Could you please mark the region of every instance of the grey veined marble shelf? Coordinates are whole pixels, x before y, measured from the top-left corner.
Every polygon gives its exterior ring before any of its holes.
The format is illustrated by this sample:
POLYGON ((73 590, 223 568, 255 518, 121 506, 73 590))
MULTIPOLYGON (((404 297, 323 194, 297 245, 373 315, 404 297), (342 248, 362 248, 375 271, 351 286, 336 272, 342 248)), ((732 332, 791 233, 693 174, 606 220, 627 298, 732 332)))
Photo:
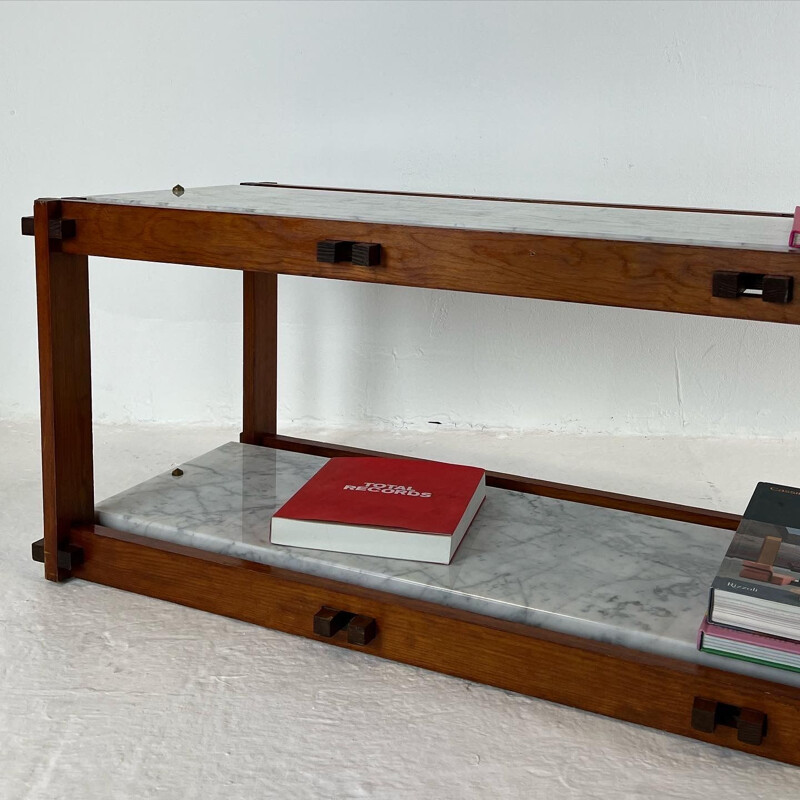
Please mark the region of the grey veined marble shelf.
POLYGON ((86 200, 103 203, 345 221, 599 239, 731 248, 773 252, 789 252, 788 241, 793 219, 787 215, 756 216, 748 214, 661 210, 442 197, 409 196, 287 187, 230 185, 224 186, 189 188, 179 198, 169 190, 93 196, 86 200))
POLYGON ((112 528, 424 600, 501 619, 519 622, 799 686, 800 674, 699 653, 694 639, 706 607, 708 589, 733 535, 723 530, 493 488, 487 489, 487 498, 452 563, 447 566, 292 548, 269 544, 269 526, 272 513, 326 462, 325 458, 230 442, 181 466, 185 474, 175 478, 168 471, 102 502, 97 507, 97 522, 112 528))

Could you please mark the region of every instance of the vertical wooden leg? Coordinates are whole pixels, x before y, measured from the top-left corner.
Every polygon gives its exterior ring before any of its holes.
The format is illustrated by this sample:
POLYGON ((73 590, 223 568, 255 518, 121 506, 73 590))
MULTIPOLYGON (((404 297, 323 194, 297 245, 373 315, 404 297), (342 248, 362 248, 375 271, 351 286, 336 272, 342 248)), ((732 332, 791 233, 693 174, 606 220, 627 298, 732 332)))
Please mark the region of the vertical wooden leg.
POLYGON ((277 274, 243 271, 244 312, 243 419, 243 430, 240 439, 243 443, 260 444, 262 436, 277 433, 277 274))
POLYGON ((58 550, 67 550, 70 526, 75 523, 93 523, 94 508, 88 274, 88 257, 61 253, 59 243, 49 239, 49 220, 60 218, 60 201, 42 200, 35 204, 36 273, 39 343, 44 510, 44 550, 45 578, 56 581, 69 577, 69 572, 58 567, 58 550))

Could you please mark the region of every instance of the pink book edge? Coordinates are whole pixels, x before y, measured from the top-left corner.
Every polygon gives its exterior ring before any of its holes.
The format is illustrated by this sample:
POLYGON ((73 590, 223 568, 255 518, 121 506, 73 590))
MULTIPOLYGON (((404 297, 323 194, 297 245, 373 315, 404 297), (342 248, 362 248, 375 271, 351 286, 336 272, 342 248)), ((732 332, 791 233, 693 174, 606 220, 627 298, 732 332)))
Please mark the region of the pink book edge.
POLYGON ((778 651, 800 655, 800 643, 761 634, 757 634, 716 625, 704 618, 698 632, 698 650, 702 645, 702 636, 706 633, 725 639, 738 642, 767 648, 778 651))
POLYGON ((791 248, 800 249, 800 206, 797 206, 795 210, 794 218, 791 232, 789 238, 789 247, 791 248))

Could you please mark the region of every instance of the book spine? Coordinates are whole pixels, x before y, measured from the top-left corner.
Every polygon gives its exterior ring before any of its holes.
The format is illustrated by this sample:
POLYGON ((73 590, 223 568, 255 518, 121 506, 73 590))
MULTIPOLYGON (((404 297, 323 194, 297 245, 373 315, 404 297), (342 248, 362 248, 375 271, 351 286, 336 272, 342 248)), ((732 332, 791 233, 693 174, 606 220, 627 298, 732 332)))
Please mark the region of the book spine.
POLYGON ((800 668, 770 660, 723 651, 710 648, 702 648, 702 652, 718 656, 735 659, 741 661, 781 669, 788 670, 796 673, 800 673, 800 668))
POLYGON ((761 633, 756 633, 731 627, 714 624, 704 620, 699 632, 702 635, 711 635, 727 641, 773 650, 777 653, 784 653, 800 657, 800 642, 785 639, 761 633))
POLYGON ((708 615, 709 619, 713 619, 714 591, 720 591, 772 601, 792 606, 800 606, 800 596, 770 584, 753 582, 747 580, 735 579, 718 576, 713 579, 708 615))
POLYGON ((789 240, 789 247, 800 249, 800 206, 796 207, 791 233, 789 240))

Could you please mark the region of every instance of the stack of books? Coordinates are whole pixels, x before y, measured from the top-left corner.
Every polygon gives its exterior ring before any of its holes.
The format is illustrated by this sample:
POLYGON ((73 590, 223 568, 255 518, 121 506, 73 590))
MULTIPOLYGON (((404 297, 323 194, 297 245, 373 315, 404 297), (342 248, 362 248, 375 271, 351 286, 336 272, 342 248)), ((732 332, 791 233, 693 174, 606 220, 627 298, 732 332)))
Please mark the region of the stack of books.
POLYGON ((698 634, 698 648, 705 652, 800 672, 800 489, 771 483, 759 483, 747 508, 711 588, 708 612, 698 634))

